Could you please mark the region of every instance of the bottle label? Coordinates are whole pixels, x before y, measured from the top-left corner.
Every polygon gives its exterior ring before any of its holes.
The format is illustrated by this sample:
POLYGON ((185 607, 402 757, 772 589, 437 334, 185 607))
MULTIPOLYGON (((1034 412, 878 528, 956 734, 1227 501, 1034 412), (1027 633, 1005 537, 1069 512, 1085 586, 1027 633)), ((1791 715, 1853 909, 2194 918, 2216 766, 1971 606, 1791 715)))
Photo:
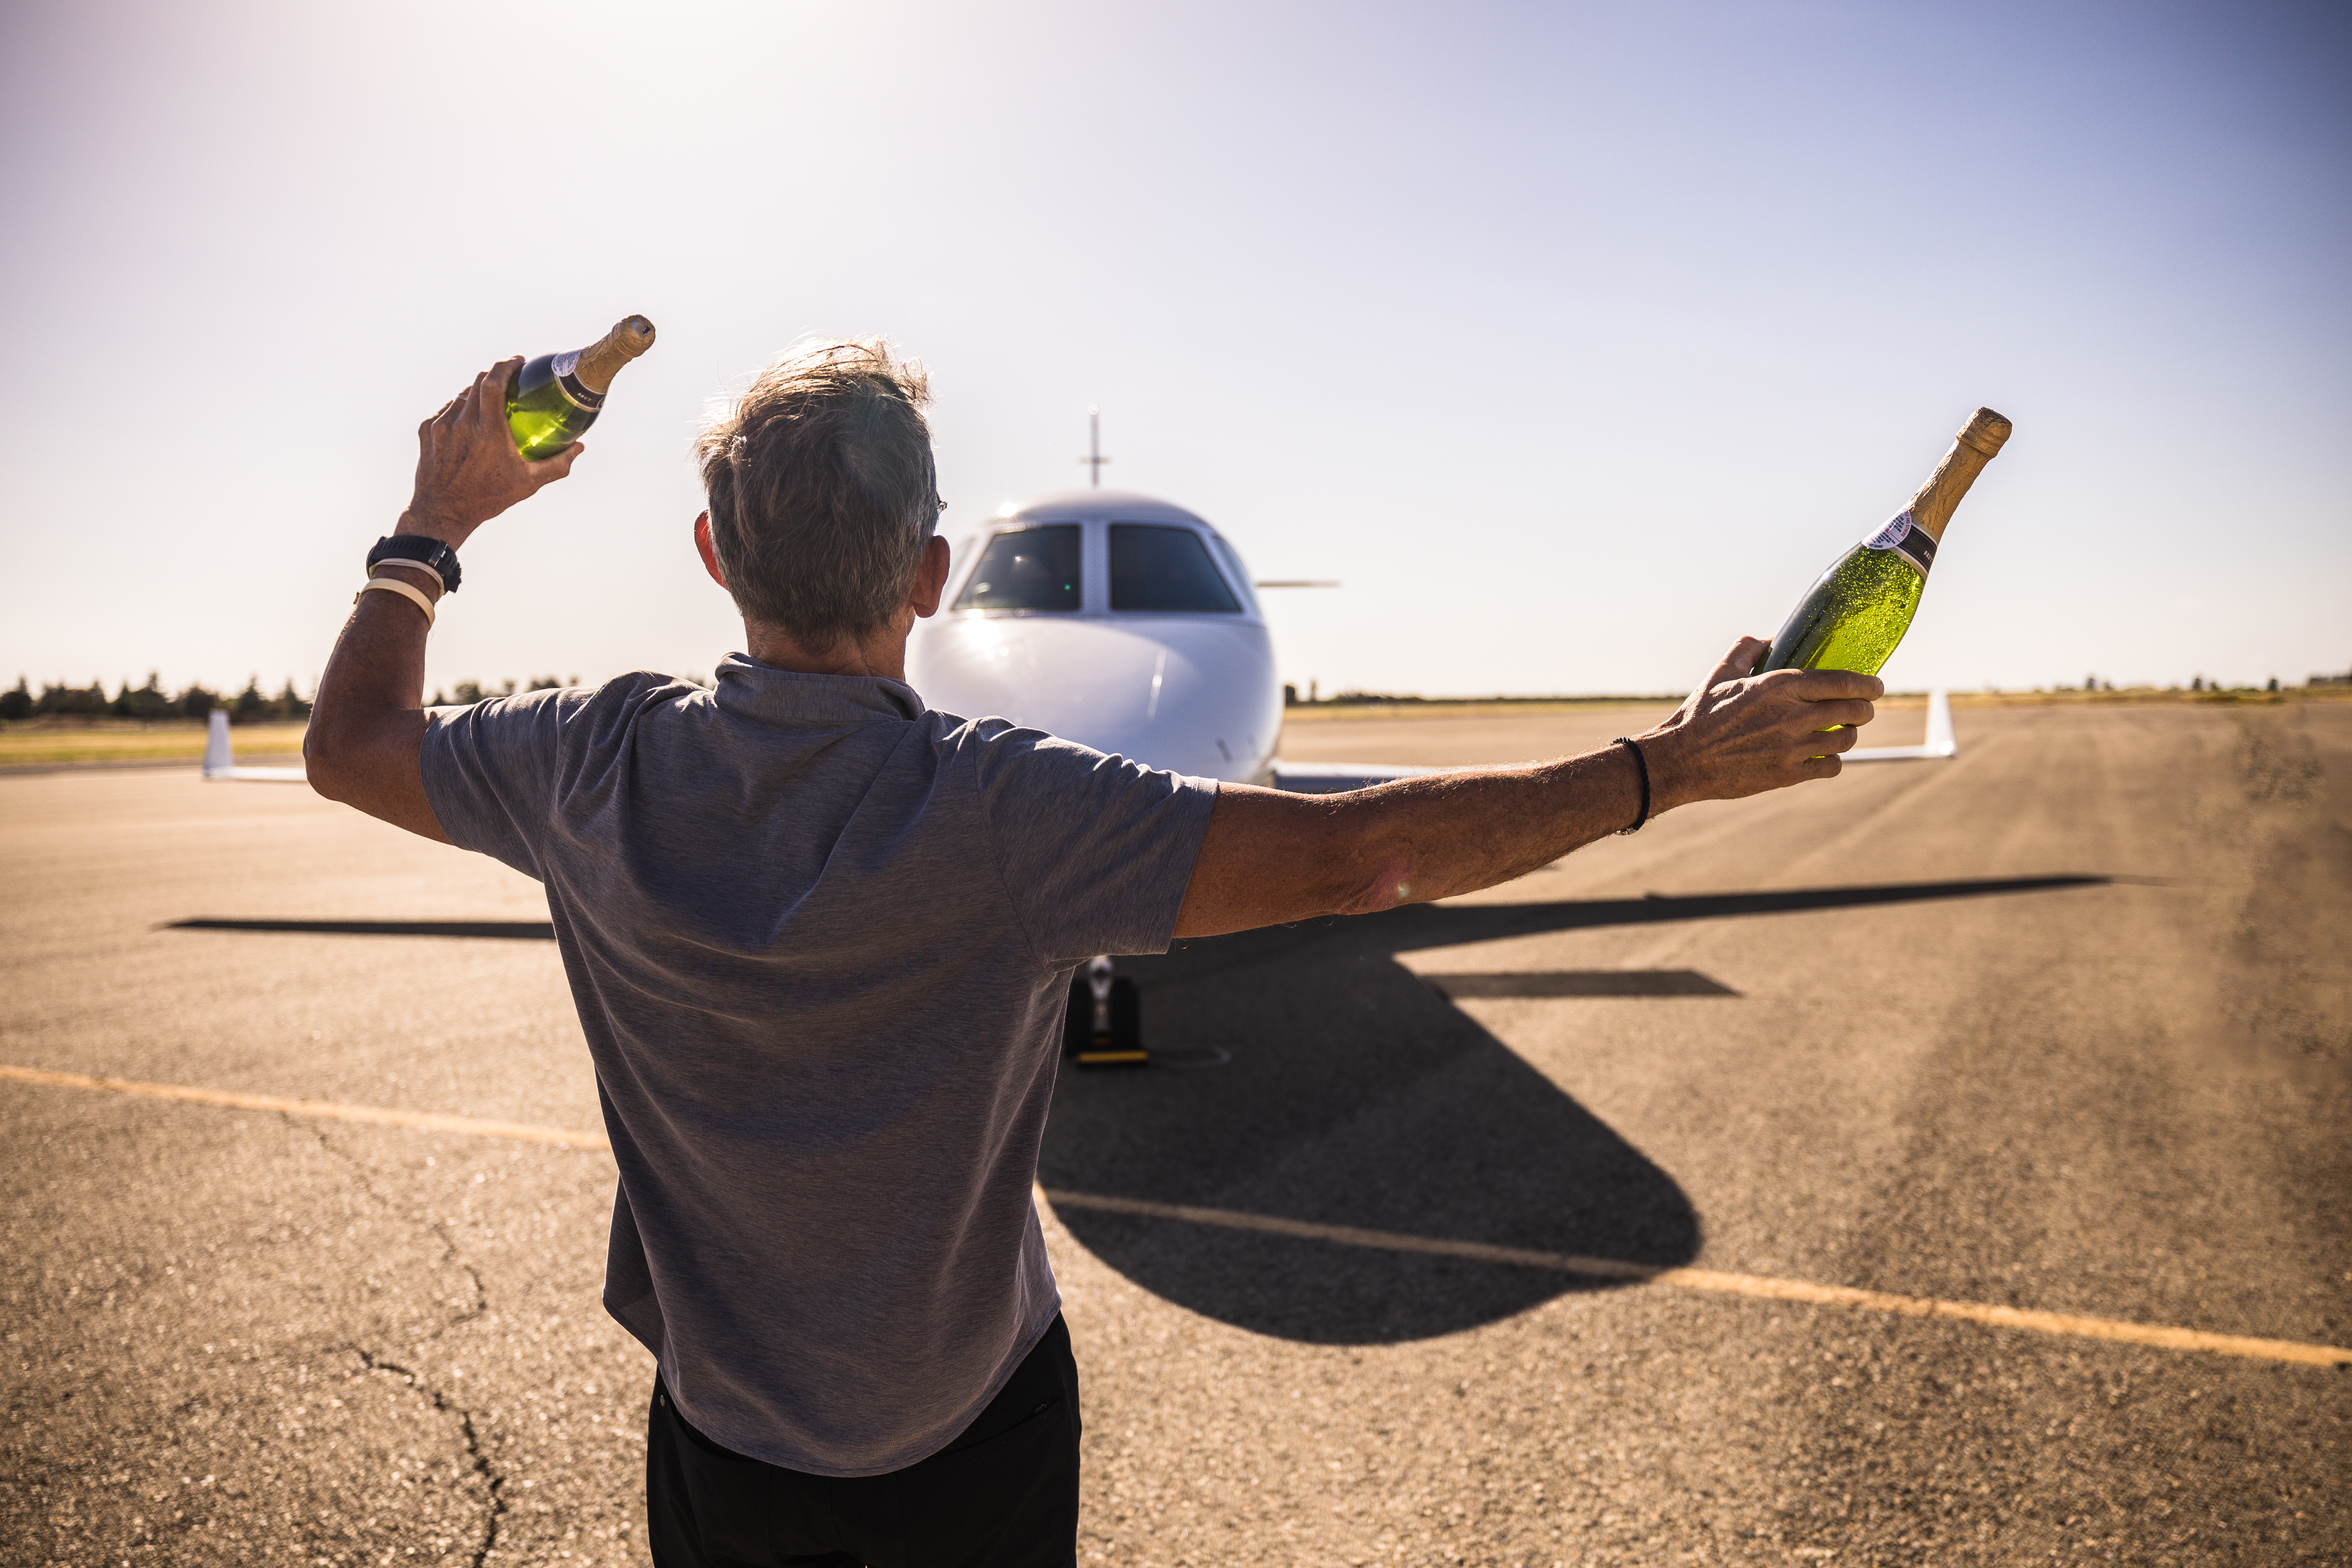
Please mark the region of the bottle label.
POLYGON ((1914 524, 1908 510, 1895 516, 1876 534, 1864 542, 1872 551, 1895 551, 1924 576, 1928 573, 1937 551, 1937 541, 1914 524))
POLYGON ((604 395, 588 391, 578 380, 575 374, 583 351, 572 351, 552 356, 551 367, 557 386, 566 399, 585 412, 593 413, 600 411, 604 400, 604 395))

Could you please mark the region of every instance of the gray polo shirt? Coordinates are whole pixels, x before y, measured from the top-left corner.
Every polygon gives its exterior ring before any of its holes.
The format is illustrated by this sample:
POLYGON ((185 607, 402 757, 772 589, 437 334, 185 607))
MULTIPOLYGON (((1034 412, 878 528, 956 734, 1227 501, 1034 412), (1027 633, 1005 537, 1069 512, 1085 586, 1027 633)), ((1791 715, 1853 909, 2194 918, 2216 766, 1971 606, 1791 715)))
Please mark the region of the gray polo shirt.
POLYGON ((420 757, 428 799, 450 839, 541 879, 591 1053, 619 1172, 604 1296, 606 1309, 653 1352, 681 1412, 718 1443, 771 1463, 834 1477, 887 1473, 940 1449, 987 1405, 1059 1310, 1031 1194, 1072 967, 1093 954, 1164 951, 1215 798, 1215 784, 1149 769, 994 719, 970 721, 928 710, 909 687, 888 679, 795 675, 732 655, 712 691, 650 673, 433 711, 420 757))

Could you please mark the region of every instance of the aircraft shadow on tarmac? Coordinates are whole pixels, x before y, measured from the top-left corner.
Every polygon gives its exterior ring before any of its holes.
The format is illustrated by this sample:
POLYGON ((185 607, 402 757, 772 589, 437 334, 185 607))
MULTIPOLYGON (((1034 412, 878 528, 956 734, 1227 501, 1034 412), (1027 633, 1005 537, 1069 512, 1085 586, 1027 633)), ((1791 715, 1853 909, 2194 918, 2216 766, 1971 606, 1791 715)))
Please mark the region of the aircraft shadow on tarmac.
POLYGON ((217 931, 269 933, 457 937, 500 940, 553 940, 553 927, 551 921, 345 921, 198 918, 166 922, 161 929, 217 931))
MULTIPOLYGON (((1142 991, 1147 1045, 1173 1056, 1226 1051, 1232 1061, 1219 1071, 1062 1072, 1039 1163, 1045 1188, 1670 1268, 1692 1260, 1701 1246, 1701 1220, 1675 1180, 1448 1001, 1447 995, 1738 997, 1729 988, 1691 970, 1417 976, 1395 961, 1399 952, 1566 930, 1825 910, 2098 886, 2109 877, 2063 876, 1519 904, 1422 906, 1181 943, 1167 955, 1119 961, 1142 991)), ((1056 1213, 1076 1240, 1137 1284, 1192 1310, 1270 1336, 1330 1344, 1394 1342, 1457 1331, 1513 1315, 1565 1292, 1616 1288, 1611 1280, 1549 1269, 1331 1243, 1065 1205, 1056 1213)), ((552 940, 548 922, 198 919, 170 922, 170 929, 257 932, 552 940)))
MULTIPOLYGON (((1141 989, 1147 1045, 1174 1054, 1222 1048, 1232 1061, 1219 1071, 1063 1072, 1045 1139, 1039 1178, 1046 1188, 1657 1266, 1686 1264, 1699 1252, 1702 1222, 1678 1183, 1441 994, 1737 996, 1693 971, 1632 972, 1616 984, 1595 974, 1418 977, 1394 960, 1402 952, 1553 931, 1841 908, 2100 885, 2104 877, 2060 877, 1507 905, 1424 906, 1182 943, 1165 956, 1119 961, 1141 989)), ((1063 1204, 1056 1214, 1076 1240, 1137 1284, 1192 1310, 1270 1336, 1330 1344, 1393 1342, 1457 1331, 1510 1316, 1565 1292, 1616 1288, 1612 1281, 1554 1270, 1324 1242, 1063 1204)))

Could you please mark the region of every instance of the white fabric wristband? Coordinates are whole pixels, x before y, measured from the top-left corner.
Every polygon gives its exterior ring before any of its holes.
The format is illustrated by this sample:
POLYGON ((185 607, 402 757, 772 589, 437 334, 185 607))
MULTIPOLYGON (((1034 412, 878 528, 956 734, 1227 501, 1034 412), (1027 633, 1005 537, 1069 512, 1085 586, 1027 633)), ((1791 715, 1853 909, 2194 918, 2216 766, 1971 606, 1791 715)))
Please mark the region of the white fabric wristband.
POLYGON ((430 631, 436 618, 435 602, 421 590, 407 582, 393 577, 370 577, 354 599, 354 604, 369 590, 379 590, 397 593, 412 601, 424 613, 430 631))
POLYGON ((431 576, 445 595, 448 590, 446 581, 436 568, 424 561, 397 557, 387 557, 370 568, 372 574, 382 572, 385 567, 395 566, 420 572, 431 576))

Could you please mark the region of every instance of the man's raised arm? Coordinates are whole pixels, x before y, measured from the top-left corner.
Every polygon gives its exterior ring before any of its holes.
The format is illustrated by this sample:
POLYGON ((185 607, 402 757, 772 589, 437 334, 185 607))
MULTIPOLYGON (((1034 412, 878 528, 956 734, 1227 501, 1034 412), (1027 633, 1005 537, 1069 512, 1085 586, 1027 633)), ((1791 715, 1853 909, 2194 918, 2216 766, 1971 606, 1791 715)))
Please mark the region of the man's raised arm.
MULTIPOLYGON (((361 593, 321 679, 303 746, 308 775, 317 792, 432 839, 448 841, 425 796, 418 757, 427 721, 422 708, 425 638, 433 613, 404 593, 381 590, 361 593)), ((420 456, 413 497, 393 533, 437 540, 455 552, 484 522, 568 473, 583 445, 535 462, 520 458, 506 423, 504 390, 521 360, 500 361, 477 377, 470 388, 419 426, 420 456)), ((445 591, 442 578, 430 570, 386 561, 372 574, 408 584, 431 605, 445 591)))
POLYGON ((1843 672, 1785 670, 1748 676, 1769 644, 1743 637, 1668 721, 1636 739, 1639 761, 1622 745, 1548 763, 1412 778, 1342 795, 1306 795, 1247 786, 1222 786, 1178 917, 1177 937, 1204 936, 1329 914, 1366 912, 1468 892, 1523 875, 1639 819, 1647 768, 1650 816, 1697 800, 1736 798, 1836 773, 1885 687, 1876 678, 1843 672))

